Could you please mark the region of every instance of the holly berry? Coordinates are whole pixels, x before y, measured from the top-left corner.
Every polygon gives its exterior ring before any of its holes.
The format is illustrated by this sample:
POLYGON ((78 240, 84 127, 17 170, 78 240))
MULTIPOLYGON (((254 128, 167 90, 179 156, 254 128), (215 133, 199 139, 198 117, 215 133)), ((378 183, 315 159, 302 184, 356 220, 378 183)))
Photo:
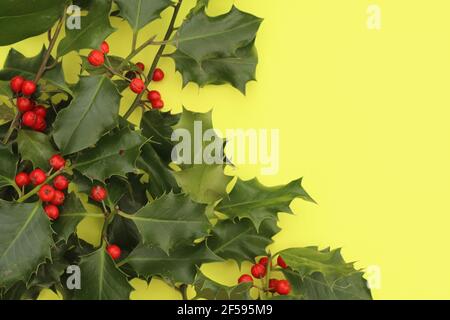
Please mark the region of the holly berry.
POLYGON ((33 95, 36 91, 36 83, 33 81, 29 80, 25 80, 23 83, 22 88, 22 92, 25 96, 29 96, 33 95))
POLYGON ((23 125, 31 128, 35 126, 37 119, 38 116, 32 111, 27 111, 29 112, 25 112, 22 116, 22 123, 23 125))
POLYGON ((279 280, 275 279, 269 279, 269 291, 274 292, 276 291, 276 287, 279 280))
POLYGON ((15 181, 18 187, 21 188, 30 184, 31 181, 30 180, 29 175, 23 172, 19 173, 18 173, 15 178, 15 181))
POLYGON ((52 220, 57 220, 59 216, 59 208, 54 205, 51 204, 44 207, 44 210, 48 217, 52 220))
POLYGON ((240 278, 239 276, 238 283, 245 283, 249 282, 253 283, 253 279, 250 275, 246 274, 243 274, 243 276, 242 274, 240 278))
POLYGON ((55 190, 54 192, 54 196, 50 203, 56 206, 59 206, 63 204, 65 199, 65 196, 63 192, 58 190, 55 190))
POLYGON ((263 278, 266 274, 266 268, 264 265, 260 264, 256 264, 252 266, 251 270, 252 276, 258 279, 259 279, 263 278))
POLYGON ((152 105, 153 108, 156 109, 162 109, 164 107, 164 103, 163 100, 159 99, 161 100, 157 100, 151 101, 152 105))
POLYGON ((104 54, 108 54, 110 50, 109 45, 106 41, 103 41, 100 47, 101 52, 104 54))
POLYGON ((161 100, 161 96, 160 92, 155 90, 152 90, 148 92, 147 96, 148 100, 152 102, 154 101, 161 100))
POLYGON ((91 51, 88 57, 88 62, 92 65, 96 67, 103 65, 105 61, 104 53, 102 51, 98 50, 94 50, 92 51, 91 51))
POLYGON ((159 68, 156 68, 153 74, 152 80, 157 82, 163 80, 165 76, 164 72, 159 68))
POLYGON ((114 261, 120 258, 121 254, 121 249, 117 245, 111 244, 112 245, 108 245, 107 249, 106 249, 108 253, 114 261))
POLYGON ((47 184, 44 184, 40 189, 38 193, 39 198, 44 202, 51 202, 53 199, 55 195, 55 189, 51 186, 47 184))
POLYGON ((69 184, 69 183, 68 179, 64 176, 63 175, 59 175, 53 180, 53 184, 56 189, 62 191, 67 189, 69 184))
POLYGON ((279 266, 284 269, 286 269, 288 267, 286 263, 281 256, 278 256, 277 261, 278 266, 279 266))
POLYGON ((276 283, 275 289, 278 294, 283 295, 287 295, 289 294, 291 290, 291 286, 288 280, 278 280, 276 283))
POLYGON ((39 185, 43 183, 44 183, 47 177, 45 172, 42 170, 38 168, 34 170, 28 175, 31 181, 31 183, 35 186, 39 185))
POLYGON ((47 113, 47 109, 43 106, 41 105, 36 106, 33 110, 33 112, 37 115, 42 117, 45 118, 47 113))
POLYGON ((36 121, 33 127, 32 127, 34 130, 42 132, 46 130, 47 124, 45 120, 42 116, 37 115, 36 121))
POLYGON ((49 159, 49 163, 51 167, 55 170, 59 170, 65 167, 65 160, 61 155, 57 154, 55 154, 49 159))
POLYGON ((101 186, 97 186, 99 185, 92 187, 90 195, 93 200, 99 202, 103 201, 106 198, 107 194, 107 193, 106 189, 101 186))
POLYGON ((22 113, 29 111, 31 111, 33 107, 33 104, 31 100, 27 98, 23 97, 19 97, 17 100, 17 106, 18 110, 22 113))
POLYGON ((258 263, 263 265, 263 266, 267 267, 269 260, 269 258, 267 257, 263 257, 261 258, 260 258, 258 263))
POLYGON ((10 81, 10 86, 11 90, 15 93, 19 93, 22 89, 22 86, 25 80, 23 77, 19 76, 14 76, 10 81))
POLYGON ((130 88, 134 93, 139 94, 145 89, 145 84, 141 79, 137 78, 136 78, 132 80, 130 84, 130 88))
POLYGON ((142 71, 142 73, 145 69, 145 65, 141 62, 137 62, 139 63, 136 63, 136 67, 142 71))

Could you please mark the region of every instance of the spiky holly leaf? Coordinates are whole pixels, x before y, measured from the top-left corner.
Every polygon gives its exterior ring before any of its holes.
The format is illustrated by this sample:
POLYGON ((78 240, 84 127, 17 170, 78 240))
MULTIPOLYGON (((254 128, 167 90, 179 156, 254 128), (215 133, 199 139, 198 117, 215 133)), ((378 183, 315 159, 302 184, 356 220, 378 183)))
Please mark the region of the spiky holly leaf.
POLYGON ((363 272, 355 269, 352 263, 346 263, 341 254, 339 249, 335 250, 326 249, 320 250, 316 247, 307 247, 303 248, 293 248, 284 250, 279 253, 289 267, 288 269, 283 269, 284 275, 290 282, 293 287, 294 294, 300 295, 305 299, 352 299, 371 299, 371 294, 366 281, 363 277, 363 272))
POLYGON ((169 0, 114 0, 120 8, 120 15, 127 20, 134 32, 135 33, 142 28, 151 22, 159 18, 162 11, 172 5, 172 2, 169 0))
POLYGON ((154 201, 148 204, 134 215, 129 216, 135 223, 141 235, 144 244, 151 246, 158 246, 168 254, 175 247, 181 244, 185 245, 192 244, 194 240, 206 236, 210 225, 205 213, 205 205, 193 202, 187 195, 169 193, 154 201))
POLYGON ((148 183, 142 183, 141 181, 143 174, 127 174, 127 183, 122 183, 127 187, 122 197, 120 198, 119 205, 120 210, 129 213, 135 213, 147 204, 148 200, 146 191, 148 188, 148 183))
POLYGON ((117 125, 120 99, 120 95, 111 80, 104 76, 93 76, 91 77, 81 77, 81 78, 75 89, 74 98, 68 107, 60 111, 53 125, 54 129, 53 135, 55 142, 63 154, 68 154, 80 151, 96 143, 107 132, 117 125))
MULTIPOLYGON (((0 71, 0 80, 8 81, 15 76, 19 75, 29 79, 34 79, 44 58, 44 56, 46 51, 45 46, 38 55, 30 58, 26 57, 21 53, 14 49, 10 49, 3 67, 0 71)), ((71 89, 66 84, 62 67, 62 63, 57 63, 53 68, 45 72, 41 79, 54 86, 66 92, 71 93, 71 89)), ((55 61, 51 56, 48 62, 49 65, 56 63, 55 61)))
POLYGON ((0 143, 0 189, 7 186, 11 186, 15 184, 15 175, 16 171, 17 159, 10 149, 11 148, 0 143))
POLYGON ((122 252, 122 257, 126 257, 140 242, 140 237, 139 232, 135 224, 130 220, 118 215, 116 215, 113 220, 108 227, 108 238, 109 242, 117 245, 121 248, 122 252))
POLYGON ((36 168, 40 168, 44 170, 49 170, 50 166, 48 161, 51 157, 53 155, 57 153, 50 141, 49 136, 40 132, 29 130, 21 129, 18 134, 17 140, 19 152, 24 160, 28 160, 32 162, 36 168))
POLYGON ((7 105, 0 102, 0 122, 8 122, 14 119, 15 115, 15 114, 13 109, 7 105))
POLYGON ((152 140, 154 149, 165 163, 171 162, 171 154, 174 143, 171 140, 171 136, 173 131, 172 127, 179 121, 181 115, 173 115, 168 112, 161 112, 158 110, 152 110, 144 113, 141 120, 140 126, 142 130, 142 134, 146 137, 152 140))
POLYGON ((221 201, 216 210, 225 214, 231 218, 249 218, 258 230, 263 221, 267 219, 273 219, 280 212, 292 213, 289 206, 293 199, 297 198, 301 198, 307 201, 314 201, 306 192, 301 185, 302 179, 295 180, 286 185, 282 186, 267 187, 263 185, 256 179, 245 181, 239 179, 229 196, 221 201))
POLYGON ((189 284, 193 283, 196 275, 197 267, 204 263, 222 261, 222 259, 216 255, 204 244, 193 246, 182 246, 174 250, 169 255, 159 248, 141 245, 134 249, 131 253, 125 260, 140 276, 147 278, 154 276, 160 276, 169 280, 173 283, 179 283, 189 284))
POLYGON ((239 265, 245 261, 254 261, 255 257, 266 255, 266 247, 273 242, 272 237, 280 231, 276 219, 266 219, 262 224, 258 233, 251 221, 246 218, 241 220, 226 220, 220 221, 213 227, 211 236, 207 238, 207 243, 211 250, 219 256, 225 259, 231 259, 236 261, 239 265))
POLYGON ((81 16, 81 28, 66 27, 66 36, 61 41, 58 46, 57 52, 58 58, 72 51, 77 51, 81 49, 90 48, 95 49, 99 48, 101 43, 115 30, 110 24, 109 17, 111 6, 111 0, 98 0, 90 2, 87 16, 81 16))
POLYGON ((9 287, 17 281, 22 281, 27 282, 30 278, 31 274, 37 270, 38 266, 50 257, 50 248, 53 244, 50 222, 44 211, 40 202, 32 203, 16 203, 0 200, 0 224, 2 228, 0 235, 0 287, 9 287))
POLYGON ((63 13, 66 0, 11 0, 0 2, 0 30, 3 30, 0 34, 0 46, 12 44, 20 41, 43 33, 50 29, 53 25, 63 13))
POLYGON ((103 246, 90 254, 82 257, 79 265, 81 273, 81 290, 75 290, 74 297, 75 300, 128 300, 130 294, 133 289, 131 285, 128 282, 125 274, 118 269, 112 259, 106 251, 106 248, 103 246))
POLYGON ((107 135, 100 139, 94 148, 82 152, 74 163, 73 168, 92 179, 102 181, 114 175, 126 177, 126 174, 135 170, 135 166, 136 160, 140 153, 140 148, 145 140, 139 133, 128 128, 125 128, 107 135))
POLYGON ((242 283, 236 286, 226 286, 214 281, 207 277, 199 270, 198 270, 196 278, 194 283, 194 287, 196 292, 196 296, 194 299, 221 300, 251 300, 249 292, 252 286, 252 283, 242 283))

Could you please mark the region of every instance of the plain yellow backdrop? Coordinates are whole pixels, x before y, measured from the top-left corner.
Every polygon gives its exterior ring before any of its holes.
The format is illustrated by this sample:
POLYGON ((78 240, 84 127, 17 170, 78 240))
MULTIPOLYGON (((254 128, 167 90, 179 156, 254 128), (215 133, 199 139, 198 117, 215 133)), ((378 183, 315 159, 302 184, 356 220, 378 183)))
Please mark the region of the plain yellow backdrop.
MULTIPOLYGON (((237 0, 233 3, 242 10, 250 12, 265 19, 257 38, 260 61, 257 72, 258 81, 248 84, 247 97, 228 86, 211 86, 201 89, 191 84, 182 90, 181 79, 170 59, 162 59, 161 66, 167 73, 166 80, 154 86, 163 93, 168 110, 181 111, 182 104, 195 111, 206 111, 214 107, 214 121, 217 128, 269 128, 281 129, 280 170, 276 176, 260 176, 267 185, 282 184, 303 175, 305 187, 317 201, 318 206, 295 200, 292 206, 297 215, 282 214, 280 224, 283 230, 276 238, 271 250, 276 251, 287 247, 312 245, 342 247, 346 260, 357 261, 357 267, 378 266, 381 272, 380 288, 372 291, 376 299, 450 299, 450 231, 450 22, 448 15, 450 4, 449 0, 417 1, 357 0, 237 0), (382 27, 380 31, 367 29, 367 9, 370 4, 378 4, 382 11, 382 27)), ((133 284, 137 290, 131 297, 139 299, 157 298, 178 299, 180 295, 158 280, 149 285, 137 279, 133 284)), ((131 43, 131 33, 127 24, 116 20, 113 25, 121 30, 109 38, 112 54, 127 56, 131 43)), ((240 273, 234 262, 204 266, 203 270, 218 281, 231 285, 240 273)), ((36 55, 45 39, 44 35, 13 45, 26 55, 36 55)), ((164 20, 154 22, 141 32, 140 42, 161 31, 170 15, 170 9, 163 13, 164 20)), ((83 222, 78 231, 82 237, 95 242, 99 227, 89 220, 83 222)), ((79 61, 75 53, 64 59, 68 81, 75 81, 79 61)), ((228 12, 233 0, 213 0, 208 12, 213 15, 228 12)), ((235 173, 246 179, 259 174, 259 166, 239 166, 235 173)), ((150 48, 137 58, 149 65, 156 48, 150 48)), ((123 111, 130 103, 132 96, 128 91, 123 100, 123 111)), ((4 61, 9 48, 1 47, 0 63, 4 61)), ((193 5, 194 0, 188 0, 183 6, 183 14, 193 5)), ((42 298, 53 298, 53 294, 47 291, 42 294, 42 298)), ((137 112, 133 121, 140 119, 137 112)))

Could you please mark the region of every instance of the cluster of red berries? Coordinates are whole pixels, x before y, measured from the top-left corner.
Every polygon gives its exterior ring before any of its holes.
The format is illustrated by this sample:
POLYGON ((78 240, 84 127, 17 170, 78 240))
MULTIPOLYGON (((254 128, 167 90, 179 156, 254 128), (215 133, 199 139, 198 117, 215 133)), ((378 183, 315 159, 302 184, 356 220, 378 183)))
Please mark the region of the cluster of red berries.
POLYGON ((10 83, 10 87, 13 93, 17 94, 17 99, 16 104, 19 111, 22 115, 22 125, 23 125, 37 131, 45 131, 47 125, 46 120, 47 110, 44 106, 40 105, 36 105, 35 101, 30 98, 36 91, 36 85, 34 81, 28 80, 20 76, 16 76, 11 79, 10 83))
POLYGON ((108 43, 104 40, 100 46, 99 50, 92 50, 88 56, 88 62, 93 66, 97 67, 103 65, 105 62, 105 55, 109 54, 110 49, 108 43))
MULTIPOLYGON (((148 100, 151 104, 153 109, 162 109, 164 106, 164 102, 159 91, 154 90, 150 90, 152 91, 148 91, 147 96, 148 100)), ((130 88, 134 93, 139 94, 146 90, 145 83, 141 78, 133 78, 130 83, 130 88)), ((163 80, 165 76, 164 72, 160 68, 156 68, 153 74, 152 79, 153 81, 158 82, 163 80)), ((145 67, 143 63, 140 62, 135 65, 141 70, 144 71, 145 67)))
MULTIPOLYGON (((269 261, 269 257, 262 257, 258 262, 252 266, 251 271, 252 275, 244 274, 238 279, 238 283, 242 283, 249 282, 253 283, 253 277, 257 279, 261 279, 267 276, 267 268, 269 261)), ((291 286, 288 280, 281 280, 270 278, 268 285, 268 291, 273 293, 277 293, 281 295, 288 295, 291 290, 291 286)), ((284 269, 288 267, 282 257, 278 255, 277 262, 278 266, 284 269)), ((271 265, 272 267, 272 263, 270 260, 271 265)))

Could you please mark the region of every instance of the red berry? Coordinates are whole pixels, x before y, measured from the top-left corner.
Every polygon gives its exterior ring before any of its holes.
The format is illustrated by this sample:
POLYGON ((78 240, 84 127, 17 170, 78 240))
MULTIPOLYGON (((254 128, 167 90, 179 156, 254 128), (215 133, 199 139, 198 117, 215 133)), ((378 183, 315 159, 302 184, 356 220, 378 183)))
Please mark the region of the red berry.
POLYGON ((57 154, 55 155, 54 155, 49 159, 49 163, 51 167, 55 170, 59 170, 63 168, 64 168, 65 164, 65 160, 61 155, 57 154))
POLYGON ((102 51, 98 50, 94 50, 89 54, 88 59, 89 63, 94 66, 100 66, 104 64, 105 60, 104 54, 102 51))
POLYGON ((39 106, 36 106, 33 110, 36 114, 37 115, 42 117, 45 118, 47 113, 47 109, 43 106, 41 105, 37 105, 39 106))
POLYGON ((165 75, 163 71, 159 68, 156 68, 153 74, 152 80, 157 82, 163 80, 165 75))
POLYGON ((104 200, 105 199, 107 195, 107 191, 103 187, 99 186, 95 186, 91 189, 91 193, 90 195, 92 199, 98 202, 100 202, 104 200))
POLYGON ((43 117, 38 115, 35 123, 33 127, 32 127, 34 130, 42 132, 46 130, 47 124, 44 118, 43 117))
POLYGON ((103 41, 100 47, 101 52, 104 54, 108 54, 110 50, 109 45, 106 41, 103 41))
POLYGON ((54 196, 50 203, 56 206, 59 206, 63 204, 65 199, 65 196, 63 192, 58 190, 55 190, 54 192, 54 196))
POLYGON ((59 208, 54 205, 50 204, 50 205, 45 206, 44 210, 49 218, 52 220, 57 220, 59 216, 59 208))
POLYGON ((238 279, 238 283, 245 283, 249 282, 253 283, 253 279, 250 275, 246 274, 244 274, 238 279))
POLYGON ((31 183, 35 186, 39 185, 43 183, 44 183, 47 177, 45 172, 42 170, 38 168, 34 170, 28 175, 31 181, 31 183))
POLYGON ((55 193, 55 191, 53 187, 47 184, 44 184, 40 189, 38 193, 39 198, 44 202, 50 202, 53 200, 55 193))
POLYGON ((277 263, 281 268, 286 269, 288 267, 286 263, 281 256, 278 256, 277 261, 277 263))
POLYGON ((130 84, 130 88, 134 93, 139 94, 145 89, 145 84, 141 79, 137 78, 136 78, 132 80, 130 84))
POLYGON ((17 107, 19 111, 23 113, 29 111, 31 111, 33 107, 33 104, 31 100, 27 98, 21 97, 20 96, 17 100, 17 107))
POLYGON ((68 179, 64 176, 63 175, 59 175, 53 180, 53 184, 56 189, 62 191, 67 189, 69 184, 69 183, 68 179))
POLYGON ((277 293, 281 295, 287 295, 289 294, 291 290, 291 286, 288 280, 278 280, 275 288, 277 293))
POLYGON ((25 112, 22 116, 22 123, 23 125, 31 128, 35 126, 37 119, 38 116, 32 111, 27 111, 29 112, 25 112))
POLYGON ((151 101, 152 105, 153 108, 156 109, 162 109, 164 107, 164 103, 163 100, 159 99, 161 100, 155 100, 151 101))
POLYGON ((260 279, 264 277, 266 274, 266 268, 264 265, 260 264, 256 264, 251 267, 251 272, 253 276, 254 277, 260 279))
POLYGON ((136 63, 136 67, 142 71, 146 70, 145 69, 145 65, 141 62, 137 62, 139 63, 136 63))
POLYGON ((156 101, 161 100, 161 96, 160 92, 159 92, 155 90, 152 90, 148 92, 147 96, 148 100, 152 102, 152 101, 156 101))
POLYGON ((30 182, 31 182, 29 177, 27 173, 21 172, 22 173, 18 173, 15 178, 15 181, 18 187, 21 188, 30 184, 30 182))
POLYGON ((269 282, 269 291, 274 292, 276 291, 276 286, 278 282, 278 280, 276 279, 270 279, 269 282))
POLYGON ((110 255, 113 260, 116 260, 120 258, 121 254, 121 249, 117 245, 111 244, 112 245, 108 245, 107 250, 108 254, 110 255))
POLYGON ((263 265, 263 266, 267 267, 269 261, 268 257, 264 257, 260 258, 260 259, 258 263, 263 265))
POLYGON ((36 85, 34 81, 26 80, 23 82, 22 89, 22 93, 26 96, 30 96, 35 93, 36 89, 36 85))
POLYGON ((19 93, 22 89, 22 86, 25 80, 23 77, 19 76, 14 76, 10 81, 10 86, 11 90, 15 93, 19 93))

